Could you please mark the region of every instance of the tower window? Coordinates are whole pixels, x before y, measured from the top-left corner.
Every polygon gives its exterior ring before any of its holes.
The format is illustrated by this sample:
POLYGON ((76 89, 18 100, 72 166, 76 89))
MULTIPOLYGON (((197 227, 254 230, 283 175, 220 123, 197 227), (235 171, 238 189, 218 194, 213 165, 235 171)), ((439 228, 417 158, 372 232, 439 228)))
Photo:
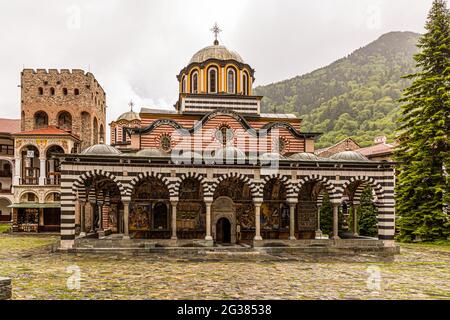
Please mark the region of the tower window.
POLYGON ((41 87, 38 88, 38 93, 39 95, 43 95, 43 88, 41 87))
POLYGON ((68 92, 67 88, 63 88, 63 95, 66 96, 67 96, 68 92))
POLYGON ((217 93, 217 69, 215 68, 211 68, 208 72, 208 85, 209 89, 208 92, 211 93, 217 93))
POLYGON ((55 94, 55 90, 52 86, 52 88, 50 88, 50 93, 53 97, 55 94))
POLYGON ((191 92, 194 93, 198 93, 198 72, 194 72, 192 75, 191 84, 191 92))
POLYGON ((248 77, 246 72, 244 72, 243 75, 243 85, 242 83, 243 89, 243 93, 244 95, 248 95, 249 92, 248 87, 248 77))
POLYGON ((66 111, 64 111, 60 113, 58 117, 58 127, 63 130, 67 131, 71 131, 72 129, 72 117, 70 113, 66 111))
POLYGON ((75 88, 77 89, 74 89, 74 95, 79 95, 79 89, 75 88))
POLYGON ((122 129, 122 142, 126 142, 127 140, 126 133, 126 129, 124 126, 122 129))
POLYGON ((231 94, 233 94, 235 93, 236 83, 236 74, 234 70, 230 68, 227 73, 227 92, 231 94))
POLYGON ((40 129, 48 127, 48 114, 43 111, 38 111, 34 116, 34 124, 35 122, 34 128, 36 129, 40 129))
POLYGON ((185 93, 186 91, 186 76, 183 76, 182 81, 182 90, 181 88, 182 93, 185 93))

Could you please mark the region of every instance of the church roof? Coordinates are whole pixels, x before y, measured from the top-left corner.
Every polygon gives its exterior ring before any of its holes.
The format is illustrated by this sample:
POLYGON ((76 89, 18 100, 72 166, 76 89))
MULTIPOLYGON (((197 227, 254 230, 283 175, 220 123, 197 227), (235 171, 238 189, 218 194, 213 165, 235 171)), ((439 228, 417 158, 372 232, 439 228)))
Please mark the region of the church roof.
POLYGON ((201 63, 206 61, 210 59, 225 60, 234 60, 241 63, 244 63, 243 59, 237 52, 230 50, 224 46, 217 44, 213 44, 215 45, 205 47, 197 52, 193 56, 189 62, 189 64, 196 63, 201 63))
POLYGON ((366 162, 370 160, 360 153, 355 151, 343 151, 330 156, 330 159, 335 160, 354 161, 366 162))
POLYGON ((141 120, 139 113, 133 111, 129 111, 118 117, 117 121, 123 120, 130 121, 137 120, 141 120))
POLYGON ((84 155, 120 155, 121 153, 119 150, 109 145, 103 144, 98 144, 91 146, 84 150, 81 154, 84 155))
POLYGON ((5 133, 14 133, 20 131, 21 121, 20 119, 2 119, 4 118, 0 119, 0 132, 5 133))

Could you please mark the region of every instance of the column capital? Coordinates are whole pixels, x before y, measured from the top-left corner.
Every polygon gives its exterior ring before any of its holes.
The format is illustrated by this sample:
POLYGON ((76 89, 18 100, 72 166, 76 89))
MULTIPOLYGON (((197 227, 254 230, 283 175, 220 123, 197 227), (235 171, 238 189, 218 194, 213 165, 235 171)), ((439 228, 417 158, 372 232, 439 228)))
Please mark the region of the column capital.
POLYGON ((207 204, 211 205, 213 203, 214 199, 211 197, 204 197, 204 200, 202 200, 206 203, 204 204, 207 204))
POLYGON ((254 197, 253 202, 256 207, 257 205, 260 206, 261 206, 261 205, 263 202, 263 198, 255 198, 254 197))
POLYGON ((291 205, 297 205, 298 203, 298 199, 296 198, 288 198, 287 201, 288 204, 291 205))
POLYGON ((171 205, 173 206, 177 206, 179 201, 177 200, 170 200, 171 205))

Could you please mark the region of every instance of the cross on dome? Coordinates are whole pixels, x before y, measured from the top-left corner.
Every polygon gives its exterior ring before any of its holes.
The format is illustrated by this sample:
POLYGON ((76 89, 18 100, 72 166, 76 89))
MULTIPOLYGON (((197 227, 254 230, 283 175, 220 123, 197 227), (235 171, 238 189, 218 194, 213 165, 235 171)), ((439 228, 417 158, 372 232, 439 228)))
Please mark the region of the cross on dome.
POLYGON ((217 23, 215 23, 212 29, 209 29, 214 33, 215 37, 214 45, 218 45, 219 43, 217 39, 218 35, 222 30, 219 27, 217 23))

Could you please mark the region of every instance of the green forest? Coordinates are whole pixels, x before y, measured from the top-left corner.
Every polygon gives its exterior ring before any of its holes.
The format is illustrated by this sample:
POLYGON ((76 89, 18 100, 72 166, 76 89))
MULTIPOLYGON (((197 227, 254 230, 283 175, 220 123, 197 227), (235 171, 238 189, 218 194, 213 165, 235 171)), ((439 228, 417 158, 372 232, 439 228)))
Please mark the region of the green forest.
POLYGON ((419 50, 416 46, 420 35, 412 32, 392 32, 383 35, 377 40, 345 57, 325 67, 304 75, 280 82, 255 88, 255 94, 264 96, 262 103, 262 112, 294 113, 303 119, 302 131, 322 132, 323 134, 316 146, 318 148, 331 145, 347 137, 351 137, 362 146, 372 145, 374 137, 385 134, 391 142, 394 138, 396 122, 399 116, 400 109, 398 100, 401 96, 403 89, 410 85, 410 80, 402 79, 403 75, 414 73, 415 63, 412 56, 419 50))

